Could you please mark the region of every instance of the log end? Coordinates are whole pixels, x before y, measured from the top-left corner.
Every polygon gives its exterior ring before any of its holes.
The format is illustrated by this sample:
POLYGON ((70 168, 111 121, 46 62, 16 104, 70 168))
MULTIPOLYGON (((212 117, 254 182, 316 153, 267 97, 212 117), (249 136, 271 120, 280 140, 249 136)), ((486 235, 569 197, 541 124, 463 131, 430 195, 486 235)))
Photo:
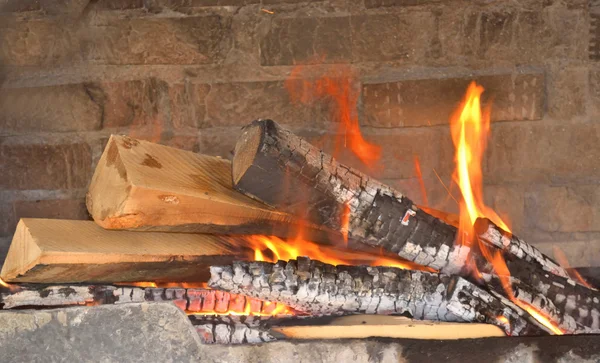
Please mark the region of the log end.
POLYGON ((233 161, 232 169, 233 183, 234 185, 238 184, 241 179, 245 174, 249 167, 253 165, 255 157, 257 154, 262 138, 262 128, 265 123, 264 121, 256 121, 244 128, 242 134, 236 144, 233 161))

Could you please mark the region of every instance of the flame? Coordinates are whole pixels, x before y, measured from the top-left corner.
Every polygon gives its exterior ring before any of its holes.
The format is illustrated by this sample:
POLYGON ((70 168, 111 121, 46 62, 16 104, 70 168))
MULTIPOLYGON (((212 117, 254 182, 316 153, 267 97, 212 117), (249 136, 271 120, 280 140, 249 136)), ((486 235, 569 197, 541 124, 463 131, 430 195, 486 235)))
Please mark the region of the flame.
POLYGON ((348 245, 348 234, 349 230, 350 212, 351 212, 350 207, 348 203, 344 203, 344 206, 341 217, 341 232, 343 236, 344 243, 347 248, 348 245))
POLYGON ((420 188, 422 200, 424 206, 428 206, 429 205, 425 185, 424 183, 419 159, 417 155, 415 155, 414 158, 415 171, 419 181, 420 188))
POLYGON ((274 263, 280 260, 289 260, 304 256, 326 263, 334 265, 356 265, 387 266, 405 269, 420 270, 434 272, 435 270, 406 261, 399 258, 388 257, 381 254, 376 254, 367 252, 338 249, 334 247, 321 245, 308 241, 298 237, 290 241, 286 241, 274 236, 253 235, 246 237, 248 242, 252 247, 254 251, 254 259, 257 261, 264 261, 274 263))
MULTIPOLYGON (((478 242, 477 247, 485 258, 493 267, 495 273, 499 278, 509 300, 528 312, 531 316, 555 334, 564 334, 561 330, 549 319, 532 306, 515 298, 510 279, 510 272, 501 251, 497 250, 491 251, 487 245, 475 238, 474 224, 477 218, 485 217, 491 220, 502 229, 510 232, 508 225, 492 210, 483 203, 483 181, 481 165, 489 134, 490 126, 489 108, 482 112, 480 99, 484 89, 473 81, 467 89, 465 97, 461 106, 451 118, 451 133, 456 152, 455 157, 456 169, 453 176, 461 192, 459 230, 457 243, 473 248, 473 243, 478 242)), ((474 262, 470 261, 472 272, 477 278, 481 278, 481 274, 477 269, 474 262)))
POLYGON ((6 283, 5 281, 0 278, 0 286, 7 288, 12 292, 16 292, 20 290, 20 289, 18 286, 6 283))
POLYGON ((554 256, 560 266, 564 268, 568 273, 571 278, 586 287, 595 290, 597 290, 592 286, 581 276, 577 270, 569 268, 571 267, 566 256, 562 250, 556 246, 553 246, 553 250, 554 256))
POLYGON ((292 101, 304 104, 310 104, 318 100, 330 101, 332 121, 338 122, 338 136, 335 141, 335 149, 333 156, 338 158, 341 148, 349 148, 368 168, 375 168, 381 156, 381 147, 365 140, 361 132, 358 117, 357 108, 360 92, 356 85, 354 72, 348 67, 329 68, 320 78, 310 80, 302 76, 304 67, 298 66, 291 71, 290 77, 286 83, 286 87, 292 101))

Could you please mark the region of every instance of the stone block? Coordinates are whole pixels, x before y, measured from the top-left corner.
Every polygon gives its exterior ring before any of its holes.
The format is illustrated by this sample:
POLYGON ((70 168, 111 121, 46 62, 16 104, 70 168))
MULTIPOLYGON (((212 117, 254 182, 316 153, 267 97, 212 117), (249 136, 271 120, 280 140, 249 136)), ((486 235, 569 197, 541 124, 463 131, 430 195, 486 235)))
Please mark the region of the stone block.
POLYGON ((271 82, 245 82, 212 84, 209 91, 206 95, 206 119, 203 124, 210 127, 244 126, 257 119, 269 118, 286 125, 295 126, 315 127, 329 121, 333 107, 325 101, 316 100, 307 105, 301 104, 291 100, 284 82, 278 81, 271 82))
POLYGON ((100 107, 91 97, 86 86, 81 84, 65 85, 27 88, 5 89, 0 93, 0 134, 12 134, 38 132, 86 131, 99 129, 102 121, 102 111, 100 107))
POLYGON ((34 11, 41 10, 40 0, 0 0, 0 13, 7 12, 5 13, 16 12, 21 12, 34 11))
POLYGON ((365 124, 377 127, 406 127, 449 124, 450 116, 459 107, 470 81, 474 80, 485 88, 482 98, 482 104, 492 103, 491 120, 496 121, 537 120, 542 118, 544 109, 545 92, 544 75, 540 72, 455 78, 408 80, 363 85, 362 95, 365 112, 365 124))
POLYGON ((416 5, 433 4, 441 2, 441 0, 365 0, 365 8, 374 8, 394 6, 411 6, 416 5))
POLYGON ((24 218, 41 218, 64 219, 85 220, 89 220, 90 217, 85 204, 85 198, 79 199, 58 199, 46 200, 24 201, 17 201, 13 202, 13 206, 17 219, 24 218))
POLYGON ((526 214, 535 228, 548 232, 585 232, 600 231, 600 186, 596 185, 574 185, 570 186, 538 186, 526 195, 526 214))
POLYGON ((261 64, 268 66, 304 64, 337 63, 344 63, 352 61, 352 45, 349 16, 341 17, 309 17, 277 18, 272 21, 270 28, 260 41, 261 64))
POLYGON ((0 145, 0 188, 11 190, 40 189, 48 190, 57 189, 66 189, 85 188, 91 175, 91 154, 90 147, 82 142, 72 144, 48 145, 31 144, 23 145, 12 145, 8 144, 0 145))
POLYGON ((497 123, 492 125, 491 135, 484 165, 484 180, 490 184, 517 183, 565 184, 563 183, 592 184, 596 183, 600 177, 600 168, 597 163, 600 158, 600 125, 592 123, 580 123, 552 125, 542 124, 513 125, 497 123))
POLYGON ((162 303, 134 303, 128 304, 62 308, 47 310, 28 310, 0 311, 0 347, 5 361, 50 362, 76 361, 81 362, 189 362, 196 361, 201 353, 201 348, 199 338, 185 313, 172 304, 162 303))
POLYGON ((428 62, 439 56, 437 27, 435 14, 429 12, 412 12, 408 13, 368 14, 351 16, 352 42, 352 58, 354 62, 371 62, 402 61, 407 64, 418 64, 422 62, 428 62))
POLYGON ((224 57, 231 44, 230 21, 226 18, 215 15, 178 18, 139 18, 123 20, 111 20, 106 23, 90 29, 89 39, 86 43, 85 52, 87 60, 94 63, 118 65, 169 64, 191 65, 219 63, 224 57))

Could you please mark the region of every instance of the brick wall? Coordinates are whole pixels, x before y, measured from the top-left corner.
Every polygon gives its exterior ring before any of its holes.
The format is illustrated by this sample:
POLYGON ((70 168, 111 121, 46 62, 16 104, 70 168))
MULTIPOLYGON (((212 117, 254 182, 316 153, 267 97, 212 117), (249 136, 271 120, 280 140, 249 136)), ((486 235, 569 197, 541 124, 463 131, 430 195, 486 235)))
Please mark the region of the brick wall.
MULTIPOLYGON (((290 103, 284 83, 295 66, 302 65, 306 76, 320 74, 326 66, 344 65, 356 73, 356 84, 361 94, 358 107, 364 137, 383 146, 382 169, 368 171, 410 195, 418 204, 423 202, 412 158, 419 157, 430 206, 456 212, 456 206, 437 177, 449 186, 454 153, 446 121, 472 78, 485 86, 485 100, 494 100, 492 133, 484 164, 487 202, 502 215, 508 215, 516 233, 546 249, 556 242, 578 266, 600 262, 600 57, 600 3, 586 0, 356 0, 297 1, 293 0, 0 0, 0 176, 0 256, 6 250, 19 217, 89 218, 83 204, 86 187, 109 134, 121 133, 199 152, 229 157, 241 126, 258 117, 270 117, 329 149, 337 129, 326 104, 303 106, 290 103)), ((365 170, 351 155, 341 154, 344 161, 365 170)))

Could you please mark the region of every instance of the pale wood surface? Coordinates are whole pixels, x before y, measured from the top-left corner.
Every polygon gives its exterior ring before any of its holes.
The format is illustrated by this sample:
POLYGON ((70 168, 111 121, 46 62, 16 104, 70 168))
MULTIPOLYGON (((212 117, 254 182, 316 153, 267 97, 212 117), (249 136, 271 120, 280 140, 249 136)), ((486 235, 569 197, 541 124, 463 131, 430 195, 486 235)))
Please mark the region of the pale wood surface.
POLYGON ((448 340, 493 337, 501 337, 506 335, 499 327, 490 324, 468 323, 451 323, 415 320, 403 317, 395 316, 361 315, 351 315, 335 319, 327 324, 321 325, 276 326, 271 328, 271 331, 284 336, 289 339, 335 339, 381 337, 392 338, 425 339, 444 339, 448 340))
MULTIPOLYGON (((253 233, 292 236, 297 233, 298 219, 282 212, 277 211, 232 189, 231 162, 217 157, 211 157, 127 137, 112 135, 95 171, 87 197, 88 209, 96 223, 107 229, 123 229, 153 231, 244 234, 253 233)), ((303 224, 306 234, 320 240, 328 240, 328 232, 321 226, 303 224)))
POLYGON ((62 283, 71 282, 179 281, 205 281, 208 276, 208 266, 219 261, 228 261, 245 256, 249 251, 242 248, 241 240, 235 237, 193 234, 150 232, 111 231, 103 229, 90 221, 39 219, 22 219, 19 223, 0 275, 5 281, 12 282, 62 283))

